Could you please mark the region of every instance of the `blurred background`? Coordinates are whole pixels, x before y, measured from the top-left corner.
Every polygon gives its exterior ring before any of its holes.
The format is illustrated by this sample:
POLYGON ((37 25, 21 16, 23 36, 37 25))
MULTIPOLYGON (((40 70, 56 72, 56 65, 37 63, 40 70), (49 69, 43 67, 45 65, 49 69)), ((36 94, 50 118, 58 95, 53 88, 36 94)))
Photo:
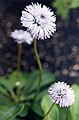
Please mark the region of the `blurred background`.
MULTIPOLYGON (((53 10, 57 17, 56 26, 57 24, 57 30, 54 35, 50 39, 39 41, 38 42, 38 48, 39 54, 43 67, 44 68, 55 73, 57 78, 57 80, 63 81, 63 80, 69 83, 79 83, 79 7, 79 0, 0 0, 0 74, 1 76, 5 75, 6 76, 13 72, 15 69, 16 71, 17 55, 17 45, 11 37, 10 39, 10 33, 16 29, 24 29, 21 24, 20 21, 21 13, 25 6, 31 4, 31 2, 38 2, 42 4, 44 4, 49 7, 53 10)), ((36 63, 34 55, 33 44, 31 45, 23 44, 22 54, 21 69, 21 70, 26 72, 29 71, 29 72, 34 70, 35 68, 39 68, 38 67, 36 63)))

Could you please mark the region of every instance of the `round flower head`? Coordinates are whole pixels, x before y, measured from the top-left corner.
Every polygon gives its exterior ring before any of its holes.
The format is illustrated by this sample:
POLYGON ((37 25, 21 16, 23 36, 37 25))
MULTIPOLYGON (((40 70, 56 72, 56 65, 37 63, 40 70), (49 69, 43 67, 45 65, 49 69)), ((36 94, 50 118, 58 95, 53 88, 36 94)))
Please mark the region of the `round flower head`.
POLYGON ((44 4, 42 7, 42 5, 37 3, 35 4, 32 3, 32 5, 26 6, 26 7, 22 13, 21 20, 22 26, 26 27, 30 32, 32 34, 33 38, 42 39, 50 38, 51 34, 52 36, 53 34, 56 30, 56 23, 55 25, 56 18, 53 12, 51 12, 51 9, 47 8, 44 4))
POLYGON ((25 42, 29 44, 31 44, 33 40, 33 38, 32 38, 30 33, 26 31, 22 30, 14 30, 16 31, 12 32, 10 36, 14 39, 15 39, 15 41, 19 44, 25 42))
POLYGON ((56 83, 50 86, 48 90, 49 95, 51 99, 54 103, 59 104, 60 107, 67 107, 71 106, 74 102, 75 98, 75 94, 71 87, 65 83, 63 82, 59 82, 57 83, 56 83))

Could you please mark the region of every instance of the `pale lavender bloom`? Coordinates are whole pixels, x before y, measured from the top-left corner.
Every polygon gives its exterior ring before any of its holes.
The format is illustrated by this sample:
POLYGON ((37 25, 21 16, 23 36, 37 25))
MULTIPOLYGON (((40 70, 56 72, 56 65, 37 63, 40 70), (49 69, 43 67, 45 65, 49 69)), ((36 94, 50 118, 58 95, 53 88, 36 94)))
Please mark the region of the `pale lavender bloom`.
POLYGON ((75 94, 73 89, 72 91, 72 88, 70 86, 63 82, 60 82, 53 84, 49 87, 48 92, 51 99, 54 103, 59 104, 60 107, 68 107, 72 105, 74 103, 75 99, 75 94))
POLYGON ((26 6, 26 7, 22 13, 21 20, 22 26, 26 27, 30 32, 32 34, 33 38, 39 39, 43 39, 50 38, 56 30, 56 25, 55 23, 56 19, 56 15, 55 17, 54 12, 51 12, 51 9, 50 9, 44 5, 42 6, 41 4, 35 3, 36 4, 31 3, 33 4, 26 6))
POLYGON ((30 33, 26 31, 19 29, 21 30, 16 30, 13 32, 12 32, 10 36, 14 39, 16 40, 14 41, 18 43, 18 44, 26 42, 26 43, 31 44, 33 40, 33 39, 30 33))

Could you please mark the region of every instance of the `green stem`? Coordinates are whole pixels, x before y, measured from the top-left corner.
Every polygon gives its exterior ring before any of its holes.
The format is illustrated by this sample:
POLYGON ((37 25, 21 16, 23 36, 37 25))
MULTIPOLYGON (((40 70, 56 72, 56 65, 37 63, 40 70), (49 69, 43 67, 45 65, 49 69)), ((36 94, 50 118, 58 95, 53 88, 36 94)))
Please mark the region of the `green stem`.
POLYGON ((40 60, 39 57, 37 49, 37 41, 38 40, 34 39, 34 47, 35 55, 38 65, 40 74, 39 78, 40 76, 38 85, 40 86, 40 85, 42 78, 42 65, 40 60))
POLYGON ((34 102, 32 103, 34 103, 38 94, 40 90, 40 86, 42 79, 42 65, 40 60, 39 57, 37 49, 37 41, 38 40, 34 39, 34 49, 36 60, 38 64, 39 70, 39 81, 37 86, 37 90, 34 98, 34 102))
POLYGON ((55 104, 54 102, 46 114, 42 120, 46 120, 49 114, 52 110, 55 104))
POLYGON ((17 64, 17 72, 16 81, 19 81, 19 75, 20 69, 21 57, 22 45, 22 43, 18 44, 18 51, 17 64))
POLYGON ((19 100, 19 90, 20 92, 19 83, 19 74, 20 70, 21 58, 22 47, 22 43, 21 43, 19 44, 18 45, 18 51, 17 64, 17 69, 16 80, 16 84, 15 82, 16 86, 16 92, 15 101, 18 102, 19 100))

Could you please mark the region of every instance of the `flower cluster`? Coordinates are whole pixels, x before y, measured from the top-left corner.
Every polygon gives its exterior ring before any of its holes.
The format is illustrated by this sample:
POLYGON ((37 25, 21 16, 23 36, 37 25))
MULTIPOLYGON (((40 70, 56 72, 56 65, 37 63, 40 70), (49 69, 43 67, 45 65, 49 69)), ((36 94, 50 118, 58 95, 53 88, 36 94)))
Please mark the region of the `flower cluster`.
POLYGON ((21 20, 22 26, 26 27, 33 37, 33 38, 40 39, 44 39, 49 38, 52 34, 53 36, 53 34, 56 30, 56 23, 55 25, 56 18, 54 14, 55 13, 50 11, 52 10, 48 8, 44 5, 42 6, 41 4, 35 3, 36 4, 31 3, 33 4, 26 6, 26 7, 22 13, 21 20))
POLYGON ((26 42, 26 43, 31 44, 33 40, 33 38, 32 38, 30 33, 26 31, 19 29, 21 30, 16 30, 13 32, 12 32, 10 36, 14 39, 16 40, 14 41, 18 43, 18 44, 26 42))
POLYGON ((74 102, 75 98, 75 94, 71 87, 65 83, 63 82, 59 82, 57 83, 56 83, 50 86, 52 87, 49 87, 48 92, 50 97, 53 102, 60 105, 60 107, 67 107, 71 106, 74 102))
MULTIPOLYGON (((56 15, 55 17, 54 12, 50 11, 52 10, 50 9, 44 5, 42 6, 41 4, 35 3, 36 4, 31 3, 33 4, 26 6, 26 8, 22 11, 22 15, 20 19, 21 19, 22 26, 26 27, 26 31, 22 30, 15 30, 15 31, 11 33, 11 37, 17 40, 16 41, 16 42, 21 43, 25 42, 29 44, 31 44, 34 38, 35 39, 43 39, 50 38, 51 34, 52 36, 53 34, 56 30, 56 23, 55 25, 56 19, 56 15)), ((63 82, 59 82, 57 83, 56 83, 52 85, 51 84, 51 88, 50 86, 48 90, 49 95, 53 102, 60 105, 60 107, 68 107, 73 104, 73 103, 75 99, 75 94, 71 87, 65 83, 63 82)))

